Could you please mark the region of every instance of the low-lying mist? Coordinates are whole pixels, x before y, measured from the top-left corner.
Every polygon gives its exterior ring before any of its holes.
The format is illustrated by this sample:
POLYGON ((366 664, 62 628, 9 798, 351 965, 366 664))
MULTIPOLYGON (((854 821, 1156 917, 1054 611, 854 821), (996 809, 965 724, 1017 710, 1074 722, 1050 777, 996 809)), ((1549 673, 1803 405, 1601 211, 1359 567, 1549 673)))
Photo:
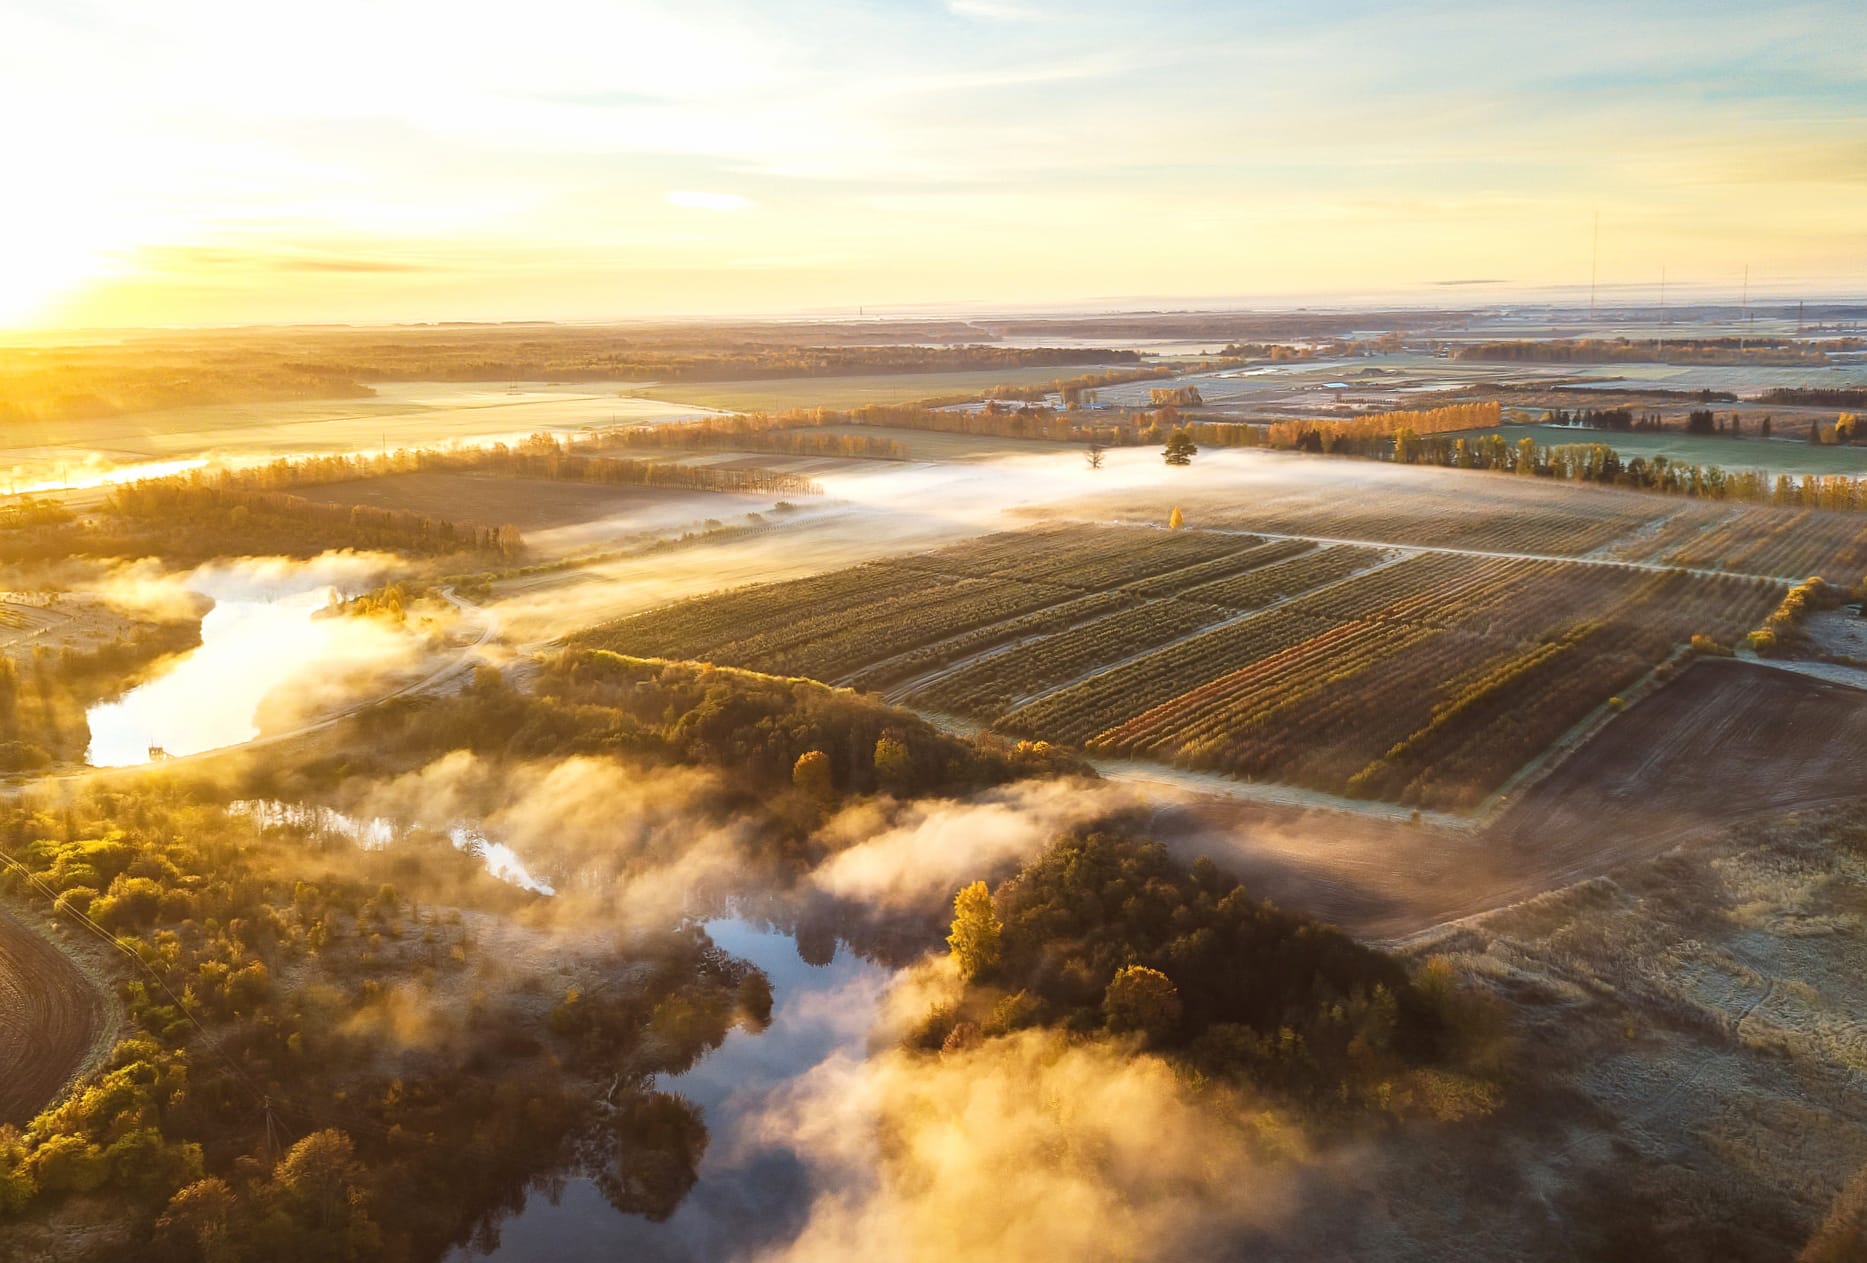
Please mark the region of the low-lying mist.
POLYGON ((1142 1260, 1198 1257, 1245 1232, 1273 1227, 1291 1206, 1287 1179, 1266 1151, 1297 1142, 1270 1121, 1198 1097, 1165 1061, 1117 1045, 1073 1042, 1046 1032, 1029 1031, 930 1058, 890 1049, 863 1059, 835 1056, 780 1092, 749 1129, 743 1144, 789 1149, 807 1165, 816 1193, 801 1231, 789 1244, 760 1256, 768 1262, 980 1258, 1142 1260))

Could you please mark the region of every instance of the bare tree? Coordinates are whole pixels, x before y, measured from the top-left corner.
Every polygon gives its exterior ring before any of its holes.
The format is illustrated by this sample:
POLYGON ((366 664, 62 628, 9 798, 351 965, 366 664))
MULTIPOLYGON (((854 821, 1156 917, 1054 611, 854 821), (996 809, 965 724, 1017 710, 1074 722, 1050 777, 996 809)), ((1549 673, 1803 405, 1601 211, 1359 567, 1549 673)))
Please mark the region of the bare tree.
POLYGON ((1088 448, 1085 454, 1086 461, 1090 469, 1095 470, 1102 468, 1104 463, 1106 448, 1098 443, 1092 443, 1088 448))

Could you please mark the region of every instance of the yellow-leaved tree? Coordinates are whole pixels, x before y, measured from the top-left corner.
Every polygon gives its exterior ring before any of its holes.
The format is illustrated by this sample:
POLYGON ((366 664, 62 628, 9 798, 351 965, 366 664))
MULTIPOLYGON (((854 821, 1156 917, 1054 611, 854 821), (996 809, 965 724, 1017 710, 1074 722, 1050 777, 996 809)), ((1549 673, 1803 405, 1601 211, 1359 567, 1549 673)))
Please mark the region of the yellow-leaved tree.
POLYGON ((962 978, 970 980, 997 963, 1002 928, 987 884, 982 879, 960 890, 955 899, 955 915, 947 941, 962 978))

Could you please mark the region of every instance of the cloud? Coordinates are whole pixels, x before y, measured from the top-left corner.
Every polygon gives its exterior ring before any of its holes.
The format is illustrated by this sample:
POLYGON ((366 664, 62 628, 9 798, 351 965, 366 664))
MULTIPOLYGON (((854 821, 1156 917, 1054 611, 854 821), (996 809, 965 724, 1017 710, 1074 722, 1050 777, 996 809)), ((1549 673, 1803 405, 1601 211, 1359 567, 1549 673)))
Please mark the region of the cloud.
POLYGON ((1022 5, 999 3, 994 0, 948 0, 948 10, 958 16, 1000 22, 1025 22, 1039 20, 1043 15, 1037 11, 1022 5))
POLYGON ((755 205, 750 199, 736 194, 687 190, 675 190, 666 194, 666 201, 671 205, 682 208, 721 212, 747 209, 755 205))

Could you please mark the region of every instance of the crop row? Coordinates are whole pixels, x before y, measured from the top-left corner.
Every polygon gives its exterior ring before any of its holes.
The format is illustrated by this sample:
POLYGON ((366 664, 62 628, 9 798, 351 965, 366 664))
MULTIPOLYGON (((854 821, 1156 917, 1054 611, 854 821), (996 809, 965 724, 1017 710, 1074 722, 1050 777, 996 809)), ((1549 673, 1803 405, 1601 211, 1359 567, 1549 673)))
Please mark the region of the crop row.
MULTIPOLYGON (((1161 575, 1140 580, 1128 585, 1129 591, 1148 596, 1190 596, 1190 590, 1202 585, 1266 567, 1273 563, 1315 550, 1316 545, 1306 540, 1273 540, 1247 547, 1236 552, 1161 575)), ((1250 537, 1231 537, 1241 541, 1250 537)))
POLYGON ((1850 585, 1867 573, 1867 529, 1857 515, 1757 507, 1746 509, 1691 537, 1674 551, 1669 560, 1684 565, 1797 578, 1818 575, 1850 585))
POLYGON ((743 637, 750 627, 789 627, 902 596, 927 586, 927 575, 882 562, 803 579, 763 584, 714 595, 693 598, 612 623, 591 633, 591 639, 601 646, 633 654, 681 659, 715 660, 718 649, 743 637))
POLYGON ((1781 586, 1742 577, 1556 562, 1429 555, 1380 568, 1276 609, 1116 667, 1013 710, 999 724, 1009 731, 1075 741, 1104 754, 1158 758, 1190 766, 1432 806, 1460 806, 1475 802, 1584 716, 1700 632, 1728 642, 1770 610, 1781 586))
POLYGON ((1220 509, 1213 516, 1228 525, 1270 533, 1445 548, 1576 557, 1621 538, 1658 515, 1652 507, 1635 504, 1483 505, 1450 498, 1410 495, 1399 498, 1356 496, 1352 504, 1324 501, 1292 504, 1285 502, 1249 509, 1220 509))
POLYGON ((794 674, 833 682, 853 674, 865 665, 973 628, 988 626, 1039 609, 1057 605, 1075 596, 1072 590, 1053 585, 990 579, 963 578, 925 581, 918 590, 885 601, 800 620, 790 626, 770 627, 716 648, 714 661, 781 674, 794 674))
POLYGON ((998 725, 1006 731, 1079 744, 1132 715, 1166 701, 1213 678, 1298 643, 1325 629, 1322 623, 1280 608, 1236 623, 1232 622, 1090 677, 1013 710, 1001 718, 998 725))
POLYGON ((1382 550, 1348 546, 1328 546, 1233 577, 1200 584, 1180 593, 1185 599, 1240 610, 1260 608, 1281 599, 1332 583, 1378 562, 1383 556, 1382 550))
POLYGON ((933 683, 913 700, 936 709, 991 718, 1027 699, 1070 682, 1088 672, 1166 644, 1249 609, 1335 581, 1378 559, 1379 552, 1351 547, 1312 548, 1292 560, 1275 562, 1280 550, 1268 545, 1247 554, 1268 564, 1233 578, 1186 588, 1180 600, 1158 601, 1081 625, 983 659, 933 683))
POLYGON ((1432 630, 1403 624, 1356 621, 1336 625, 1222 676, 1099 734, 1090 742, 1092 750, 1123 755, 1153 755, 1187 760, 1201 766, 1230 765, 1229 750, 1239 739, 1288 708, 1298 706, 1336 681, 1353 677, 1372 664, 1431 638, 1432 630))
POLYGON ((1013 618, 976 627, 907 650, 875 662, 850 679, 851 686, 869 690, 883 690, 961 660, 1019 640, 1063 630, 1139 604, 1140 599, 1126 590, 1119 590, 1087 594, 1013 618))
POLYGON ((1213 606, 1165 598, 1122 611, 986 658, 938 681, 910 700, 937 710, 984 717, 996 716, 1021 700, 1073 680, 1087 672, 1162 645, 1229 617, 1231 612, 1213 606))
POLYGON ((1089 591, 1097 591, 1244 554, 1264 542, 1252 536, 1188 531, 1168 531, 1149 527, 1072 525, 990 536, 906 560, 897 564, 944 574, 964 574, 1059 583, 1089 591))
MULTIPOLYGON (((1335 789, 1367 759, 1342 767, 1343 748, 1377 752, 1392 740, 1381 736, 1429 711, 1440 683, 1457 674, 1460 660, 1487 657, 1515 644, 1492 633, 1495 607, 1530 615, 1539 630, 1564 607, 1567 587, 1554 572, 1576 569, 1563 563, 1426 557, 1385 568, 1331 589, 1365 588, 1351 604, 1361 615, 1344 619, 1328 608, 1316 621, 1329 629, 1264 661, 1253 663, 1095 737, 1096 748, 1161 757, 1252 776, 1269 775, 1335 789), (1330 754, 1325 767, 1315 766, 1319 754, 1330 754)), ((1326 603, 1304 599, 1287 607, 1293 611, 1316 615, 1326 603)))

